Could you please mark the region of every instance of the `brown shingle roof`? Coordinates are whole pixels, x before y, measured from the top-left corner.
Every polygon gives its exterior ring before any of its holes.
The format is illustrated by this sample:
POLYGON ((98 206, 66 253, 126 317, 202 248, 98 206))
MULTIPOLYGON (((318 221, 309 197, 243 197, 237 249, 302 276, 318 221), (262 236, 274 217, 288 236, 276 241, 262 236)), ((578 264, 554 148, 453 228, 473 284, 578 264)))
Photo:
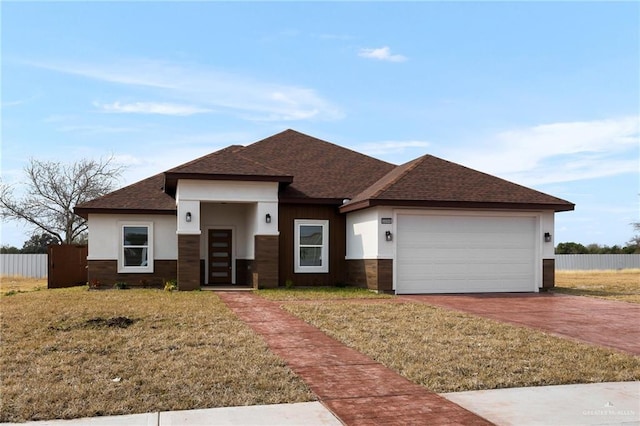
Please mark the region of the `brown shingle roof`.
POLYGON ((287 130, 247 146, 242 152, 243 156, 286 172, 294 177, 293 182, 280 193, 280 200, 299 200, 304 198, 341 200, 345 198, 351 198, 361 192, 395 167, 391 164, 293 130, 287 130))
POLYGON ((171 169, 165 172, 165 191, 174 195, 178 179, 192 179, 241 180, 264 180, 277 182, 290 183, 294 177, 286 173, 248 158, 243 155, 244 147, 234 145, 204 156, 171 169))
POLYGON ((101 213, 144 213, 167 214, 175 214, 176 210, 176 200, 164 192, 163 186, 164 182, 164 174, 158 174, 110 193, 102 197, 84 203, 75 207, 75 213, 85 218, 90 213, 98 212, 101 213))
POLYGON ((352 198, 351 202, 341 207, 342 213, 376 205, 399 205, 410 206, 537 209, 572 210, 574 205, 564 200, 428 155, 399 166, 394 165, 292 130, 287 130, 244 147, 235 145, 199 158, 109 194, 76 207, 76 212, 85 217, 90 212, 102 212, 176 214, 175 200, 172 196, 178 179, 266 180, 283 183, 279 196, 281 201, 301 202, 308 201, 340 204, 344 198, 352 198))
POLYGON ((343 213, 375 205, 393 205, 445 207, 528 208, 541 208, 562 211, 573 210, 574 205, 569 202, 514 183, 430 155, 426 155, 397 167, 352 199, 352 201, 340 208, 343 213))

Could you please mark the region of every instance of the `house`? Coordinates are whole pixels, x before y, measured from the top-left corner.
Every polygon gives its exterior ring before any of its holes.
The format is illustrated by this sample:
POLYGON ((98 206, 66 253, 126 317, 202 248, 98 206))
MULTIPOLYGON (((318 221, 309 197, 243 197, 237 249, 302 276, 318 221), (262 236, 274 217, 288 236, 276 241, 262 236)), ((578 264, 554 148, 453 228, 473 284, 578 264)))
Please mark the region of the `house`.
POLYGON ((346 283, 388 293, 533 292, 554 287, 554 213, 574 209, 573 203, 428 155, 397 166, 292 130, 288 130, 246 146, 233 145, 75 207, 75 212, 89 221, 88 281, 109 286, 119 281, 134 285, 161 285, 164 280, 177 279, 181 291, 222 284, 276 287, 290 280, 295 286, 313 286, 346 283))

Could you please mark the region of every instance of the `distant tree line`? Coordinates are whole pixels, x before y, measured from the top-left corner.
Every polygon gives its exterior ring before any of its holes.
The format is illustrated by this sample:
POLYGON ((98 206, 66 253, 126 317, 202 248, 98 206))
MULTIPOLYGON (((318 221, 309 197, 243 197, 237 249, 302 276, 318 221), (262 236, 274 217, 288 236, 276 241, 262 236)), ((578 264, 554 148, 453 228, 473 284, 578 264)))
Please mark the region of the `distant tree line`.
POLYGON ((636 233, 626 245, 624 246, 615 245, 611 246, 595 244, 581 245, 583 244, 572 242, 566 242, 560 243, 556 246, 555 251, 556 254, 631 254, 640 253, 640 222, 631 223, 636 233))
POLYGON ((46 254, 48 245, 53 244, 60 244, 57 238, 50 234, 42 233, 40 234, 35 234, 28 240, 24 243, 21 249, 14 246, 6 245, 0 246, 0 254, 46 254))
POLYGON ((629 254, 640 253, 640 248, 634 244, 623 246, 615 245, 611 246, 595 244, 596 243, 585 245, 573 242, 564 242, 557 245, 555 249, 555 254, 629 254))

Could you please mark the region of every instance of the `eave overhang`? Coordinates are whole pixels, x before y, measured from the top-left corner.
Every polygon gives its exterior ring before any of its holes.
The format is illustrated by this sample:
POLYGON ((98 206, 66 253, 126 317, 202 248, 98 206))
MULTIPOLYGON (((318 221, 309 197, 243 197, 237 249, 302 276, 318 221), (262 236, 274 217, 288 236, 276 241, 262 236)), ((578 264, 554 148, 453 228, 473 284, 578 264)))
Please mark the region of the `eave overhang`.
POLYGON ((523 210, 554 210, 555 212, 570 211, 574 210, 575 204, 570 203, 562 204, 528 203, 487 202, 459 201, 433 200, 403 200, 381 199, 369 199, 347 203, 339 208, 341 213, 346 213, 376 206, 396 206, 400 207, 437 208, 483 209, 523 210))
POLYGON ((234 174, 218 174, 196 173, 177 173, 165 172, 164 192, 174 197, 179 179, 188 180, 235 181, 243 181, 276 182, 280 184, 280 186, 287 185, 293 182, 293 176, 285 175, 256 175, 234 174))
POLYGON ((178 210, 174 209, 123 209, 113 208, 109 209, 101 208, 79 208, 74 208, 74 213, 83 218, 88 219, 88 214, 123 214, 146 215, 176 215, 178 210))

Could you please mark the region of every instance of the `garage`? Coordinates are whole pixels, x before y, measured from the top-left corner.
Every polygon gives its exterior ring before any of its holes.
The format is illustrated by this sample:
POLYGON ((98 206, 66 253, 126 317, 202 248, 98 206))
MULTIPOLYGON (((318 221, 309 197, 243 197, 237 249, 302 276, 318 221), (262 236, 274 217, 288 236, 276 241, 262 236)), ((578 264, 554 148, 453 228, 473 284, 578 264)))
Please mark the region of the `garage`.
POLYGON ((462 214, 458 212, 443 213, 403 212, 396 215, 396 265, 396 294, 503 292, 532 292, 538 290, 536 267, 540 262, 537 252, 536 238, 539 219, 536 215, 516 214, 509 215, 493 214, 462 214))

